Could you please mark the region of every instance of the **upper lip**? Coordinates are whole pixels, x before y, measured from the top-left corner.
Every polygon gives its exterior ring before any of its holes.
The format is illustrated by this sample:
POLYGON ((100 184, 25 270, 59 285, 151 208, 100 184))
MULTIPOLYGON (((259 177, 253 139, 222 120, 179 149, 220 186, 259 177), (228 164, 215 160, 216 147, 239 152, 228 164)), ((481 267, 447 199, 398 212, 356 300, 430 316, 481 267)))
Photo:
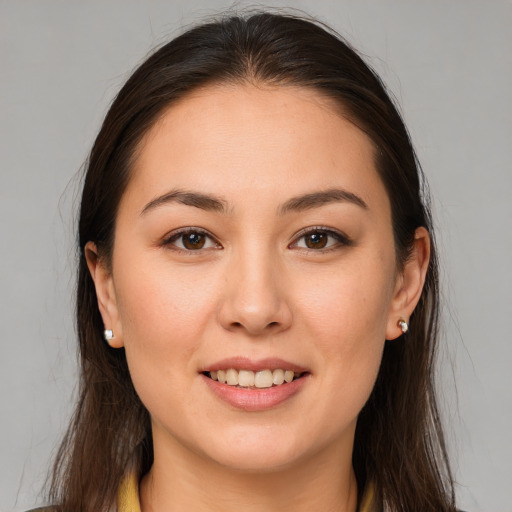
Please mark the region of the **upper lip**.
POLYGON ((279 369, 286 370, 291 370, 298 373, 308 372, 308 369, 289 361, 279 358, 266 358, 254 360, 241 356, 234 357, 223 359, 208 365, 199 371, 204 372, 233 369, 242 370, 259 371, 268 369, 271 370, 279 369))

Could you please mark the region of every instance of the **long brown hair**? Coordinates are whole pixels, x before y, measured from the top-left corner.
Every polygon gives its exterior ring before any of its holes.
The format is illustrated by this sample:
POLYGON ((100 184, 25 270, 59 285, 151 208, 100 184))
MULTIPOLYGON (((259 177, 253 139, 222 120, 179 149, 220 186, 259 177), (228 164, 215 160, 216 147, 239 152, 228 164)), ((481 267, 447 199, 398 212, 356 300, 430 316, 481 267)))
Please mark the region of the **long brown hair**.
POLYGON ((132 74, 113 102, 88 158, 80 212, 78 245, 79 261, 76 310, 81 369, 78 401, 72 421, 56 458, 49 498, 63 512, 106 511, 115 500, 116 490, 128 465, 134 463, 142 474, 150 469, 153 456, 149 415, 136 394, 130 378, 124 351, 109 348, 102 339, 103 324, 99 313, 94 285, 86 265, 84 246, 89 240, 96 243, 101 256, 108 262, 112 252, 117 207, 129 180, 133 160, 142 137, 169 106, 196 88, 214 83, 259 83, 275 85, 294 85, 313 89, 337 101, 343 115, 367 133, 376 148, 376 166, 390 198, 398 266, 403 265, 409 254, 417 227, 425 226, 432 237, 431 259, 422 296, 410 320, 410 331, 398 340, 386 344, 379 374, 373 392, 358 418, 353 455, 353 465, 360 490, 371 480, 378 504, 396 512, 454 511, 453 485, 435 395, 433 370, 438 334, 439 294, 436 249, 424 180, 405 125, 378 76, 340 36, 318 22, 294 16, 261 12, 245 16, 234 15, 207 22, 189 30, 156 51, 132 74))

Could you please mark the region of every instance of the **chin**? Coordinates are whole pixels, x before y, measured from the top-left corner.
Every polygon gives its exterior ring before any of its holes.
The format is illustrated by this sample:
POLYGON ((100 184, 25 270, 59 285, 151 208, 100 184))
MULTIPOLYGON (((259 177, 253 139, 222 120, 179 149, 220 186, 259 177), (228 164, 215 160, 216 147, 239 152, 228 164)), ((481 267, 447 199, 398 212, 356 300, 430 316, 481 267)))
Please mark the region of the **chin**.
POLYGON ((292 466, 304 456, 303 451, 294 441, 291 435, 276 435, 266 436, 258 433, 251 435, 239 435, 215 446, 211 444, 205 455, 222 466, 238 471, 252 473, 272 472, 282 470, 292 466))
POLYGON ((293 466, 296 461, 292 455, 287 453, 282 453, 278 454, 261 450, 254 453, 244 450, 243 453, 225 453, 220 456, 215 458, 216 462, 227 469, 243 473, 255 474, 256 473, 269 473, 281 471, 293 466))

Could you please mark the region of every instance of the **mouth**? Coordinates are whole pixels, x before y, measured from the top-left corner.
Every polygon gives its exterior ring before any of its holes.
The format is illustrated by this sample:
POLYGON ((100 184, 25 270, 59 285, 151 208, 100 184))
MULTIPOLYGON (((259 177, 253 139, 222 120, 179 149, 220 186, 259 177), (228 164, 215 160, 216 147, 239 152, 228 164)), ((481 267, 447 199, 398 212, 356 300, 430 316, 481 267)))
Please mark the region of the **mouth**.
POLYGON ((267 389, 282 386, 293 382, 306 376, 309 373, 305 371, 297 371, 279 368, 275 369, 264 369, 257 371, 242 369, 230 368, 225 370, 221 370, 223 369, 201 372, 207 377, 214 381, 236 388, 253 389, 267 389))
POLYGON ((301 389, 308 388, 309 377, 313 374, 308 369, 278 358, 270 358, 254 360, 243 357, 233 357, 215 363, 208 367, 203 367, 199 372, 208 389, 220 400, 237 409, 249 412, 262 412, 289 402, 295 396, 301 393, 301 389))

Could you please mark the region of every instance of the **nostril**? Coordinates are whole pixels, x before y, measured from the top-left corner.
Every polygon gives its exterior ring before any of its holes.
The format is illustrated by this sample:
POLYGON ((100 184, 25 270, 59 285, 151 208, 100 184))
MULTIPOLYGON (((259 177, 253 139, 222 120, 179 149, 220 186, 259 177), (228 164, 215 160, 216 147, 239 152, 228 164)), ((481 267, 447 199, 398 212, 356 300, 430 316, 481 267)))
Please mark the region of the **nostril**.
MULTIPOLYGON (((266 329, 271 328, 275 328, 280 326, 280 322, 274 321, 272 321, 266 325, 266 329)), ((243 328, 245 324, 242 322, 232 322, 231 325, 231 327, 236 328, 243 328)))

